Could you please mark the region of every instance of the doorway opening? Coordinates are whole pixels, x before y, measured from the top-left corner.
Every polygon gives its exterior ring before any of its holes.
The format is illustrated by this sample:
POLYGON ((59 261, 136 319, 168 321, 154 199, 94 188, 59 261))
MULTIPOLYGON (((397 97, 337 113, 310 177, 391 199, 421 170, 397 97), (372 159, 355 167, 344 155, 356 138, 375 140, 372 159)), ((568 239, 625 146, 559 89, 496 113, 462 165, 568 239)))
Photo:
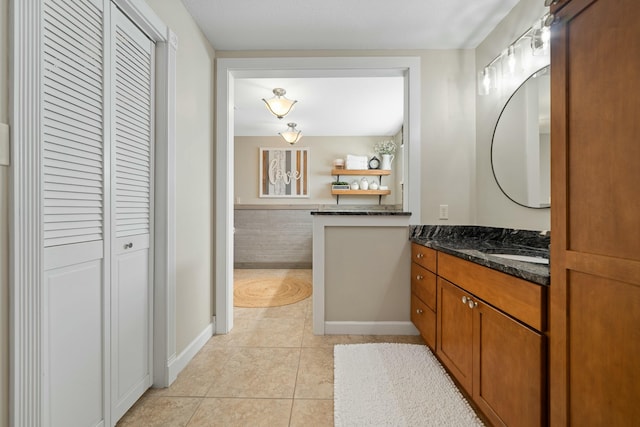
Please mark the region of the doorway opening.
MULTIPOLYGON (((237 80, 245 78, 293 77, 369 77, 404 76, 404 115, 403 130, 405 145, 403 152, 404 159, 402 208, 420 217, 419 170, 419 137, 420 85, 419 59, 412 57, 346 58, 245 58, 241 59, 219 58, 217 65, 217 99, 216 103, 217 119, 216 154, 216 334, 227 334, 233 327, 234 227, 235 140, 234 125, 234 103, 237 80)), ((314 323, 324 321, 324 310, 313 310, 314 323)), ((324 293, 323 284, 313 283, 313 294, 324 293)))

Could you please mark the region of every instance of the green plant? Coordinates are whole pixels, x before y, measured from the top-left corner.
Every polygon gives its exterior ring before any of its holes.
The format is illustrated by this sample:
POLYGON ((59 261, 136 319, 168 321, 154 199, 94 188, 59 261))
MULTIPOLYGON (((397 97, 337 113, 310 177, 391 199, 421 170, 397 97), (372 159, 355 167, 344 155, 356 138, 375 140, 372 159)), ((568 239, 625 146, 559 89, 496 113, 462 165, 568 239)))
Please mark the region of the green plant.
POLYGON ((348 182, 340 181, 336 181, 331 183, 333 184, 331 185, 349 185, 349 183, 348 182))
POLYGON ((396 144, 391 140, 384 140, 386 141, 381 141, 375 144, 374 147, 374 151, 378 154, 380 155, 385 154, 393 154, 396 150, 396 144))

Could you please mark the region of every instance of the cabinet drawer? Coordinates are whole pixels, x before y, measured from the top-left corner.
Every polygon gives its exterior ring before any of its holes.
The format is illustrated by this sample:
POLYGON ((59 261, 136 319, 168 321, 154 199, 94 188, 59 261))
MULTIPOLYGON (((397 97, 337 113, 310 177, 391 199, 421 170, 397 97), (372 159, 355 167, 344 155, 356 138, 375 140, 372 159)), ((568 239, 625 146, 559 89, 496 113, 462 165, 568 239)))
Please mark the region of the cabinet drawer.
POLYGON ((546 297, 547 287, 538 285, 474 263, 446 254, 438 253, 439 275, 502 311, 529 325, 539 331, 546 331, 546 311, 544 307, 546 297))
POLYGON ((428 270, 415 263, 411 263, 411 288, 412 292, 434 311, 436 310, 436 275, 428 270))
POLYGON ((418 330, 428 346, 435 352, 436 338, 436 314, 414 294, 411 295, 411 320, 418 330))
POLYGON ((437 251, 415 243, 412 243, 412 260, 423 267, 437 274, 437 251))

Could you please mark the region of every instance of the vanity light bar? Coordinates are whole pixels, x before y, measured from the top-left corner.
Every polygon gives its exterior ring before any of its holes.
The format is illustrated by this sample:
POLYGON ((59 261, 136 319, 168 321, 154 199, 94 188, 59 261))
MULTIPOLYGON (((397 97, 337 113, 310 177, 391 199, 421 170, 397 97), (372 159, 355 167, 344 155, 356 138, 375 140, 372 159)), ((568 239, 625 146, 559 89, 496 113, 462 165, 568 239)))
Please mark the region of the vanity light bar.
POLYGON ((508 70, 511 75, 515 74, 518 59, 516 57, 517 48, 522 41, 527 38, 531 38, 529 46, 532 56, 537 52, 547 51, 550 39, 550 27, 554 19, 553 14, 547 13, 539 19, 521 35, 516 39, 504 50, 490 61, 478 74, 478 95, 487 95, 497 88, 498 73, 496 67, 496 63, 506 57, 508 70))

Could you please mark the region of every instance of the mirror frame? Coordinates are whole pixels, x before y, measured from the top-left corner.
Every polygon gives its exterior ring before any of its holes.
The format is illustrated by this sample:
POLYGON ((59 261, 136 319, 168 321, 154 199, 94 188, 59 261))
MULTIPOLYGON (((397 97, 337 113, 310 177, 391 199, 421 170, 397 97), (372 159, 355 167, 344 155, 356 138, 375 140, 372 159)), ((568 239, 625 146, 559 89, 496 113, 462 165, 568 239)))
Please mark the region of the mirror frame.
POLYGON ((550 206, 538 206, 540 207, 526 205, 513 199, 504 189, 500 184, 496 175, 494 164, 494 145, 497 128, 500 120, 511 100, 522 87, 534 76, 545 68, 550 68, 550 64, 547 64, 529 75, 513 92, 509 97, 503 107, 496 121, 492 135, 491 141, 490 156, 491 167, 494 180, 502 193, 510 200, 514 203, 520 206, 531 209, 550 209, 550 206))

